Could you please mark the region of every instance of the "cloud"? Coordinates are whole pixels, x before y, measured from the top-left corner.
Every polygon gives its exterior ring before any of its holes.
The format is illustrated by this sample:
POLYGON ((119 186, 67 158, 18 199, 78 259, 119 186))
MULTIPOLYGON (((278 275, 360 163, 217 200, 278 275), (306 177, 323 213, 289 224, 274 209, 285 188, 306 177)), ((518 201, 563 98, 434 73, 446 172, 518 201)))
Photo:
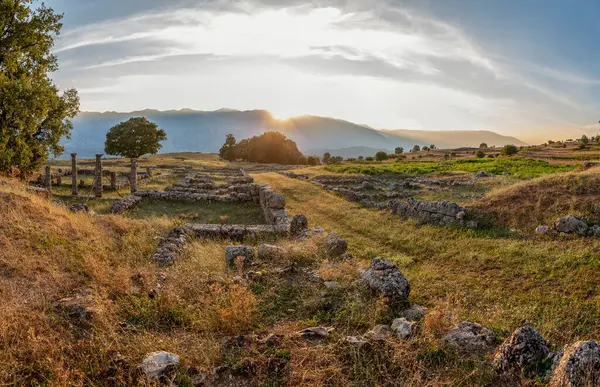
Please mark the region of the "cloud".
POLYGON ((117 96, 135 93, 133 87, 150 90, 139 81, 154 76, 163 80, 165 89, 154 97, 153 107, 163 108, 187 83, 201 90, 184 94, 193 101, 205 101, 204 93, 218 94, 223 106, 240 107, 263 103, 279 104, 272 94, 291 93, 307 96, 304 83, 328 95, 310 102, 288 96, 284 98, 293 108, 277 107, 290 112, 300 111, 316 114, 312 109, 373 125, 396 127, 396 122, 419 122, 425 129, 477 126, 502 130, 533 122, 539 125, 561 121, 578 127, 593 115, 593 105, 580 103, 587 98, 586 88, 600 85, 600 81, 571 72, 505 58, 495 53, 487 52, 482 44, 451 23, 429 17, 391 1, 289 1, 282 7, 280 1, 257 1, 181 1, 172 6, 136 13, 136 7, 129 6, 131 13, 122 18, 104 20, 65 31, 55 49, 64 68, 55 76, 58 82, 80 87, 84 106, 112 109, 110 93, 116 93, 112 105, 131 106, 131 98, 117 96), (404 104, 401 108, 394 106, 394 101, 367 102, 360 96, 367 94, 374 99, 397 98, 404 104), (447 120, 430 118, 432 111, 443 112, 447 120), (566 83, 574 87, 556 88, 552 82, 566 83), (233 77, 238 81, 239 91, 229 82, 233 77), (369 89, 381 91, 379 97, 369 89), (410 101, 410 93, 419 97, 410 101), (369 107, 361 110, 360 103, 369 107))

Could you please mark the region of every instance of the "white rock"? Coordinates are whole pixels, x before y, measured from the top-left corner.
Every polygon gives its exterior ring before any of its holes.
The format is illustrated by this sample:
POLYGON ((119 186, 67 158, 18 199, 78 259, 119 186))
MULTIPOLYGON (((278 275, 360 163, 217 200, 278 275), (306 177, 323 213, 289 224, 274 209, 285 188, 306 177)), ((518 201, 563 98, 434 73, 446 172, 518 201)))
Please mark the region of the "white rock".
POLYGON ((408 339, 412 334, 414 323, 409 321, 404 318, 398 318, 393 320, 391 328, 396 334, 399 339, 408 339))
POLYGON ((174 366, 180 364, 180 359, 178 355, 171 353, 163 351, 154 352, 147 355, 142 362, 141 367, 145 375, 150 379, 154 379, 159 377, 170 366, 174 366))

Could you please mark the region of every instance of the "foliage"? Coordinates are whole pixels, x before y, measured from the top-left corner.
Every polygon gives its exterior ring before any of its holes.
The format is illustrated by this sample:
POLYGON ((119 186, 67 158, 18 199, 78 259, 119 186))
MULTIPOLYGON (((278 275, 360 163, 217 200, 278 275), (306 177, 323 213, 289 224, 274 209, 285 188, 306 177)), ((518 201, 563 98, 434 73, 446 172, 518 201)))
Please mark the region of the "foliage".
POLYGON ((58 69, 57 58, 50 52, 62 27, 61 21, 62 15, 55 14, 53 10, 42 5, 36 9, 32 9, 30 1, 20 0, 13 1, 0 0, 0 172, 11 173, 18 171, 23 175, 40 167, 47 159, 49 155, 59 156, 65 149, 58 143, 64 137, 69 137, 72 125, 69 119, 74 117, 79 111, 79 98, 76 90, 71 89, 61 92, 48 75, 58 69))
POLYGON ((419 145, 414 145, 412 149, 411 148, 411 152, 419 152, 421 149, 419 145))
POLYGON ((235 150, 236 159, 240 159, 244 161, 263 163, 273 163, 289 165, 296 164, 302 155, 295 142, 287 138, 281 133, 272 131, 263 133, 259 136, 255 136, 249 139, 244 139, 237 143, 235 150))
POLYGON ((485 143, 481 143, 479 146, 480 149, 488 148, 488 145, 485 143))
POLYGON ((404 148, 402 147, 396 147, 395 150, 395 154, 400 154, 404 153, 404 148))
POLYGON ((313 156, 309 156, 307 159, 307 164, 310 166, 315 166, 320 164, 318 157, 313 156))
POLYGON ((483 158, 485 157, 485 153, 482 151, 480 150, 476 152, 476 157, 479 158, 483 158))
POLYGON ((383 161, 388 159, 388 157, 387 153, 383 151, 380 151, 375 154, 375 160, 378 161, 383 161))
POLYGON ((325 152, 323 155, 322 160, 324 164, 328 164, 331 158, 331 154, 329 152, 325 152))
POLYGON ((226 135, 226 140, 223 146, 220 148, 219 153, 220 158, 224 160, 230 161, 234 161, 236 158, 235 148, 236 146, 236 141, 235 137, 231 134, 226 135))
POLYGON ((105 152, 110 155, 115 155, 130 158, 138 158, 146 154, 156 154, 160 150, 162 146, 159 142, 167 139, 165 131, 158 128, 158 125, 150 121, 144 117, 134 117, 111 128, 106 135, 105 152))
POLYGON ((307 165, 307 157, 306 157, 302 155, 302 156, 299 157, 297 163, 299 165, 307 165))
POLYGON ((373 175, 378 174, 386 174, 390 173, 406 175, 410 174, 419 175, 434 173, 453 171, 476 172, 482 170, 490 173, 501 174, 505 172, 516 176, 526 178, 539 176, 550 173, 571 171, 577 167, 573 165, 566 165, 552 164, 542 161, 527 159, 501 159, 497 158, 491 159, 465 159, 451 160, 441 163, 430 161, 411 161, 399 162, 391 164, 359 164, 336 166, 328 166, 325 169, 331 172, 346 173, 356 173, 373 175))
POLYGON ((589 138, 585 135, 583 135, 580 140, 581 143, 584 144, 588 144, 590 142, 589 138))
POLYGON ((511 156, 517 153, 518 153, 518 148, 514 145, 506 145, 502 148, 501 153, 502 155, 511 156))

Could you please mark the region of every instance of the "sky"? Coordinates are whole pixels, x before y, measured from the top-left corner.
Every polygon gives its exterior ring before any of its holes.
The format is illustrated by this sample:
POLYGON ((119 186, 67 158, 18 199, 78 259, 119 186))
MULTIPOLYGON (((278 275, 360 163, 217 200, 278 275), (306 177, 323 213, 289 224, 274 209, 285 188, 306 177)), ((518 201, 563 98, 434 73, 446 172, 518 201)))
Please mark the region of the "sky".
POLYGON ((334 117, 380 129, 467 130, 490 130, 533 143, 599 133, 600 111, 600 2, 596 0, 286 0, 84 0, 46 0, 46 4, 64 15, 64 28, 54 48, 61 69, 52 76, 61 88, 76 87, 80 93, 82 111, 130 111, 150 108, 162 110, 189 108, 198 110, 235 109, 267 109, 278 119, 307 114, 334 117))

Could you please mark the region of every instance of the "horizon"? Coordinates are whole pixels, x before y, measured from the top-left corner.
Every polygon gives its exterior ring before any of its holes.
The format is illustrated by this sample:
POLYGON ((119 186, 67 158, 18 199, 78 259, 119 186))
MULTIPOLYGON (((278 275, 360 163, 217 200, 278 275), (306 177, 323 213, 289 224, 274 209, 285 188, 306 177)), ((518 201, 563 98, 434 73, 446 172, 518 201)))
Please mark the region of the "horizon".
POLYGON ((544 13, 534 4, 522 4, 516 0, 499 3, 458 0, 404 1, 372 0, 359 3, 341 0, 311 2, 295 0, 277 4, 269 0, 253 0, 232 2, 187 0, 169 2, 132 0, 123 5, 113 0, 103 1, 50 0, 46 4, 65 15, 63 31, 54 49, 61 68, 53 76, 60 88, 75 87, 80 91, 82 111, 142 111, 153 105, 158 111, 188 109, 211 112, 227 105, 236 110, 266 110, 279 119, 302 116, 330 117, 375 128, 437 131, 460 130, 482 130, 515 137, 530 143, 598 133, 596 111, 600 103, 600 72, 593 65, 597 60, 592 37, 600 30, 591 15, 600 14, 600 5, 588 0, 569 5, 557 0, 544 2, 544 13))

